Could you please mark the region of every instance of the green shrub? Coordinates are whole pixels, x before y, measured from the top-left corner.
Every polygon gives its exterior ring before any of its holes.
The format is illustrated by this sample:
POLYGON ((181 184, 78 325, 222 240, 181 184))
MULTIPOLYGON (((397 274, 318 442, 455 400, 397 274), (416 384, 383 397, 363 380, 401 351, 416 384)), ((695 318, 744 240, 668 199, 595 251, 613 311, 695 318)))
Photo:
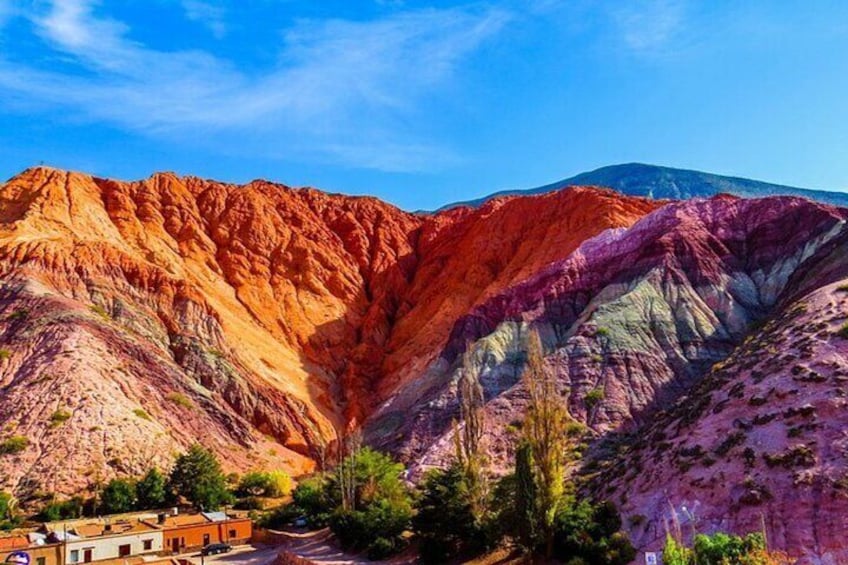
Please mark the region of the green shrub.
POLYGON ((22 452, 28 447, 29 443, 28 438, 19 435, 15 435, 4 440, 0 445, 0 455, 15 454, 22 452))
POLYGON ((302 516, 301 509, 294 504, 287 504, 278 507, 265 515, 258 520, 258 524, 262 527, 268 529, 281 529, 290 525, 296 519, 302 516))
POLYGON ((23 516, 18 512, 17 501, 12 495, 6 492, 0 492, 0 530, 5 531, 11 530, 21 526, 23 522, 23 516))
POLYGON ((289 475, 282 471, 264 472, 266 471, 252 471, 245 474, 240 480, 236 489, 236 494, 243 497, 252 496, 280 497, 290 494, 291 490, 291 479, 289 475))
POLYGON ((301 481, 292 493, 292 511, 298 516, 302 515, 306 519, 308 527, 315 529, 323 528, 328 524, 331 513, 338 503, 337 492, 330 490, 326 476, 318 475, 301 481))
POLYGON ((38 515, 37 518, 41 521, 49 522, 54 521, 81 518, 84 514, 85 502, 82 497, 77 496, 67 500, 59 501, 54 499, 46 505, 38 515))
POLYGON ((380 499, 369 504, 362 510, 348 510, 338 509, 330 518, 330 528, 339 540, 343 547, 358 550, 366 550, 370 559, 382 559, 402 549, 403 545, 402 535, 409 527, 412 516, 412 509, 409 501, 380 499))
POLYGON ((190 399, 186 396, 178 392, 172 392, 166 395, 166 400, 183 407, 191 409, 195 406, 190 399))
POLYGON ((574 501, 560 509, 556 519, 556 532, 554 540, 554 555, 563 560, 575 557, 583 559, 586 563, 599 563, 607 565, 626 565, 635 559, 636 552, 626 535, 620 531, 622 523, 620 516, 612 503, 604 502, 594 506, 586 501, 574 501))
POLYGON ((108 321, 111 320, 111 316, 102 306, 98 305, 91 305, 88 309, 95 314, 108 321))
POLYGON ((261 510, 265 507, 261 499, 255 496, 247 496, 249 497, 242 498, 236 501, 234 508, 240 510, 261 510))
POLYGON ((11 355, 11 351, 7 349, 3 348, 1 349, 0 350, 0 360, 4 360, 8 359, 11 355))
POLYGON ((144 410, 140 408, 138 408, 133 410, 134 415, 138 417, 139 418, 146 420, 151 421, 152 419, 148 413, 144 410))
POLYGON ((837 334, 841 337, 845 339, 848 339, 848 322, 845 322, 840 328, 837 332, 837 334))
POLYGON ((50 427, 57 427, 61 425, 66 421, 71 418, 71 413, 63 409, 60 409, 51 414, 50 420, 50 427))
POLYGON ((604 387, 600 386, 592 390, 587 393, 584 398, 584 403, 588 411, 590 411, 605 398, 605 392, 604 387))
POLYGON ((10 321, 25 320, 28 316, 29 312, 25 309, 16 309, 13 313, 9 315, 7 319, 10 321))

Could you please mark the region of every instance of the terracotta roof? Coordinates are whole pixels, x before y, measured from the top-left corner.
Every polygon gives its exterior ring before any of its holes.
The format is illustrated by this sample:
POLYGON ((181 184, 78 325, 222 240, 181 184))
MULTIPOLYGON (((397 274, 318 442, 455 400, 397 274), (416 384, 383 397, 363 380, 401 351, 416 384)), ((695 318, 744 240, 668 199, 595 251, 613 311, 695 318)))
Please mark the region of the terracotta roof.
POLYGON ((4 536, 0 537, 0 551, 10 550, 28 547, 29 541, 27 537, 22 535, 12 535, 10 536, 4 536))
POLYGON ((85 538, 89 538, 116 535, 146 531, 155 530, 155 526, 139 521, 120 521, 112 523, 110 531, 106 529, 106 523, 102 521, 93 522, 74 526, 73 531, 77 534, 85 538))
POLYGON ((193 525, 208 523, 209 521, 201 514, 182 514, 174 516, 166 516, 164 524, 159 525, 162 527, 169 528, 193 525))

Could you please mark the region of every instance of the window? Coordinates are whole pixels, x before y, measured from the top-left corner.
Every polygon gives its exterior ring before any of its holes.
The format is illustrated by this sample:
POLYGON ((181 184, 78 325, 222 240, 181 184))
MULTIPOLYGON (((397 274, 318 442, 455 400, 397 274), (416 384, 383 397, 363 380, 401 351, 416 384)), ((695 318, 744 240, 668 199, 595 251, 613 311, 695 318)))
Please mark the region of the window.
POLYGON ((71 550, 70 555, 69 561, 72 563, 78 563, 79 561, 79 550, 71 550))
POLYGON ((150 550, 152 549, 153 541, 152 539, 144 539, 146 540, 142 540, 144 550, 150 550))
POLYGON ((118 547, 119 557, 125 557, 130 555, 131 553, 131 545, 129 544, 125 544, 118 547))
POLYGON ((235 539, 237 536, 237 531, 234 529, 230 529, 229 532, 229 536, 227 536, 231 539, 235 539))
POLYGON ((36 560, 36 565, 46 565, 46 557, 37 557, 36 560))

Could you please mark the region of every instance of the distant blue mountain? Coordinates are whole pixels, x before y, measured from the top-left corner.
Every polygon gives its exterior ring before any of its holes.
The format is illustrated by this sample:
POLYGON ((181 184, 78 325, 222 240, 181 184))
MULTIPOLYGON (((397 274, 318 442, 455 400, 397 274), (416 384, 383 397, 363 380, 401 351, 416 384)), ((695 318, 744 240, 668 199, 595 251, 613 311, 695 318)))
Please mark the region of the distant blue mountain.
POLYGON ((531 189, 502 191, 479 199, 451 204, 441 208, 445 209, 461 206, 478 206, 491 199, 499 196, 540 194, 575 185, 591 185, 608 187, 627 195, 649 197, 659 199, 686 199, 694 197, 708 197, 721 193, 728 193, 744 197, 762 197, 774 195, 794 195, 834 205, 848 207, 848 193, 806 189, 774 184, 741 178, 723 176, 697 171, 634 163, 604 167, 544 186, 531 189))

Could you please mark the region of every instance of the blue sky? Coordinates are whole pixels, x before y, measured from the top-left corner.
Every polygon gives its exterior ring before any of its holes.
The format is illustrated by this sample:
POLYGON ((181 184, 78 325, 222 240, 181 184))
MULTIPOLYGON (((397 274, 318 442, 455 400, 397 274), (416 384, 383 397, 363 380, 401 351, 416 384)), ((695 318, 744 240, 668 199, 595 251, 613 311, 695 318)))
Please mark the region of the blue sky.
POLYGON ((636 161, 691 168, 813 188, 848 190, 848 2, 786 2, 517 0, 462 2, 402 0, 58 0, 52 1, 0 0, 0 177, 6 178, 38 162, 123 179, 138 179, 160 169, 236 182, 260 178, 354 194, 373 194, 409 209, 426 209, 504 189, 537 186, 608 164, 636 161))

